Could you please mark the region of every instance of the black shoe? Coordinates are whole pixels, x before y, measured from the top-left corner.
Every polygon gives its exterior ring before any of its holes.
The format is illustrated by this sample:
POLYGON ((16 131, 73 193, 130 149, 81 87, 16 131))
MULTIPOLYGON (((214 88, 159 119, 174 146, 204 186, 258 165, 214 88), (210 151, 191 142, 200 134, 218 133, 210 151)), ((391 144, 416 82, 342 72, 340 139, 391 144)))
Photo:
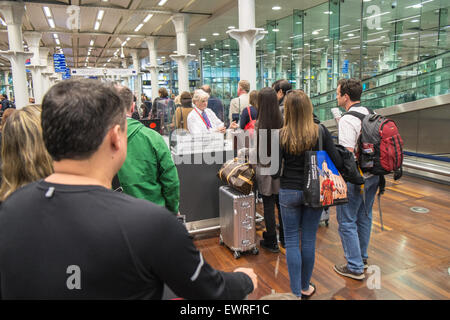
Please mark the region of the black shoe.
POLYGON ((274 243, 275 244, 267 244, 264 240, 260 240, 260 246, 265 249, 271 252, 275 253, 279 253, 280 251, 278 245, 274 243))
POLYGON ((368 264, 367 259, 362 259, 364 265, 364 269, 367 269, 368 268, 368 264))
POLYGON ((342 264, 344 265, 335 265, 334 268, 335 272, 336 272, 341 275, 357 280, 363 280, 365 277, 364 273, 355 273, 348 269, 346 264, 342 264))
POLYGON ((312 294, 313 296, 316 291, 316 286, 312 283, 310 283, 310 287, 311 285, 314 289, 312 293, 308 295, 304 294, 302 294, 301 298, 302 300, 306 300, 310 298, 311 298, 312 294))

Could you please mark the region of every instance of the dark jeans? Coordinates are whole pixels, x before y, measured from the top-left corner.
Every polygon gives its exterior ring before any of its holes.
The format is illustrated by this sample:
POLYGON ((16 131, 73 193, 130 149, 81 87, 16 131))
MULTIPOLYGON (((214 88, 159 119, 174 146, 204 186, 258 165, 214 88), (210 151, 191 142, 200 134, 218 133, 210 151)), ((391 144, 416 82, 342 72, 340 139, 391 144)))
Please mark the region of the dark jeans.
POLYGON ((280 200, 282 213, 284 221, 284 229, 286 237, 286 257, 291 289, 296 296, 301 296, 301 290, 308 290, 314 266, 315 258, 315 249, 316 235, 318 228, 322 210, 308 207, 303 204, 303 191, 286 189, 280 189, 280 200), (301 224, 301 232, 298 231, 301 224), (301 238, 301 249, 299 248, 301 238))
POLYGON ((284 235, 283 226, 280 208, 279 201, 279 196, 277 195, 266 196, 262 195, 264 211, 264 217, 266 228, 266 232, 264 238, 265 242, 269 244, 277 244, 276 233, 275 208, 276 204, 278 211, 278 216, 280 227, 279 231, 280 235, 280 241, 284 243, 284 235))

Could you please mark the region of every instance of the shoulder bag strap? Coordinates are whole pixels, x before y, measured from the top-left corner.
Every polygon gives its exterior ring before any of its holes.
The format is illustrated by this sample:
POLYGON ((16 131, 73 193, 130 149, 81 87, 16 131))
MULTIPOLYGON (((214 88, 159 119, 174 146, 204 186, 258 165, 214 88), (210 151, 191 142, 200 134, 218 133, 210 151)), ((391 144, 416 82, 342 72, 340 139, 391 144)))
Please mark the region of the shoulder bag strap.
POLYGON ((318 124, 319 128, 318 132, 319 134, 319 138, 318 136, 319 142, 319 151, 323 150, 323 130, 324 130, 321 124, 318 124))
POLYGON ((250 107, 247 107, 247 111, 251 122, 252 120, 253 122, 252 116, 251 118, 250 107))

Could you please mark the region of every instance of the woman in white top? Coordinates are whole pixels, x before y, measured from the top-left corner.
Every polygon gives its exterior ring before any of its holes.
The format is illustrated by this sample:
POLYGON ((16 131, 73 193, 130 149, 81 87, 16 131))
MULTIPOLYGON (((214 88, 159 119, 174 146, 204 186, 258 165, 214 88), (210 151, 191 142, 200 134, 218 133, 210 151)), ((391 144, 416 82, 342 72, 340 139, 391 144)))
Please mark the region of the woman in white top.
MULTIPOLYGON (((211 109, 207 108, 209 94, 198 88, 194 93, 192 100, 194 108, 189 114, 187 118, 187 123, 188 129, 191 134, 196 134, 210 132, 218 132, 225 133, 226 129, 223 122, 217 118, 216 114, 211 109)), ((238 128, 237 124, 234 120, 229 127, 232 129, 238 128)))

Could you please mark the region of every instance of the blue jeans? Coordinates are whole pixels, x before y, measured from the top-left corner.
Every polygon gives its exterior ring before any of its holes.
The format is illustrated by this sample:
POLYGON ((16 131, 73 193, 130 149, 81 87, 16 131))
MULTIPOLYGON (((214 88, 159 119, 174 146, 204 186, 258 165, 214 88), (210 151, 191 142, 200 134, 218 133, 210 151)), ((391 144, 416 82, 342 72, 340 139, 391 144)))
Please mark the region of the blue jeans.
POLYGON ((378 186, 379 178, 377 175, 366 179, 364 187, 364 194, 362 194, 360 186, 349 183, 347 183, 349 203, 337 206, 337 220, 339 225, 338 229, 347 263, 348 269, 353 272, 360 273, 364 272, 364 265, 362 259, 368 259, 367 251, 371 234, 372 220, 372 208, 378 186))
POLYGON ((280 189, 279 194, 279 198, 282 216, 285 240, 286 254, 291 290, 297 296, 301 297, 301 290, 308 291, 315 260, 315 249, 316 235, 320 220, 322 209, 314 209, 303 205, 303 191, 287 189, 280 189), (301 225, 301 251, 299 247, 300 234, 299 229, 301 225))

